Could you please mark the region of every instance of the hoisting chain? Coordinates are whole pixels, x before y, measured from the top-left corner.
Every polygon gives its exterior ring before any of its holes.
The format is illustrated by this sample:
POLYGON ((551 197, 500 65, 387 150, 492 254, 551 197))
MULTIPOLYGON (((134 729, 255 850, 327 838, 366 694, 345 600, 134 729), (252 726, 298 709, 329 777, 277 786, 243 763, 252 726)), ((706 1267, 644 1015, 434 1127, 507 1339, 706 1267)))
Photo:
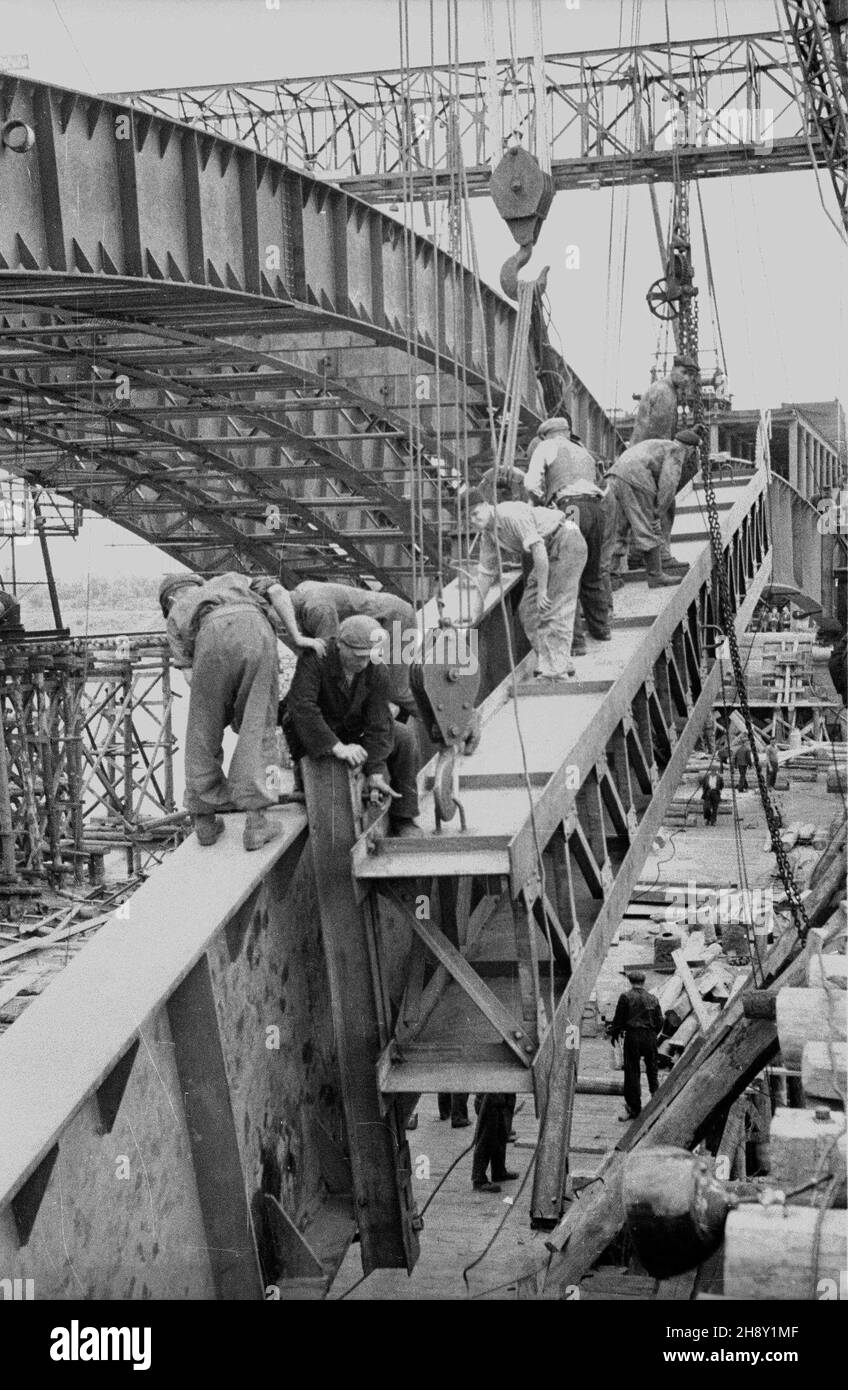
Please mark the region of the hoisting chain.
POLYGON ((704 490, 713 559, 714 582, 718 583, 720 625, 727 638, 735 684, 745 726, 772 847, 797 934, 802 945, 806 940, 810 925, 781 835, 781 823, 770 796, 760 764, 734 621, 735 609, 729 587, 708 447, 703 464, 704 490))

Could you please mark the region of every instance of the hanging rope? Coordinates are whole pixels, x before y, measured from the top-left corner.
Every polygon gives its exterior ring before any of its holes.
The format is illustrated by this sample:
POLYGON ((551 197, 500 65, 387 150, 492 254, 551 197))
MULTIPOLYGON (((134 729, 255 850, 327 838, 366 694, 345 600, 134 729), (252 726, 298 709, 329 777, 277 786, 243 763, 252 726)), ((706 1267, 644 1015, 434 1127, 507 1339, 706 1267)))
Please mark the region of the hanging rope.
POLYGON ((483 0, 483 10, 487 115, 487 124, 490 141, 490 163, 494 169, 502 155, 504 146, 502 109, 498 87, 498 71, 493 6, 493 0, 483 0))
POLYGON ((533 78, 535 119, 533 124, 534 154, 543 173, 551 174, 551 156, 545 75, 545 64, 543 26, 541 0, 533 0, 532 16, 533 20, 533 78))

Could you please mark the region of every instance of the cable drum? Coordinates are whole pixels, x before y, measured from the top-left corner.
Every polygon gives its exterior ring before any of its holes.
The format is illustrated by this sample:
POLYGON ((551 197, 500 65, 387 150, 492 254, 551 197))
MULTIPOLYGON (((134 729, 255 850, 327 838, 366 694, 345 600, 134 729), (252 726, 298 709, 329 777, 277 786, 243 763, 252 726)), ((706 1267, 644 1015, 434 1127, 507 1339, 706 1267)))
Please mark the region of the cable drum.
POLYGON ((654 939, 654 970, 660 973, 674 974, 675 965, 671 955, 681 947, 681 936, 666 930, 654 939))

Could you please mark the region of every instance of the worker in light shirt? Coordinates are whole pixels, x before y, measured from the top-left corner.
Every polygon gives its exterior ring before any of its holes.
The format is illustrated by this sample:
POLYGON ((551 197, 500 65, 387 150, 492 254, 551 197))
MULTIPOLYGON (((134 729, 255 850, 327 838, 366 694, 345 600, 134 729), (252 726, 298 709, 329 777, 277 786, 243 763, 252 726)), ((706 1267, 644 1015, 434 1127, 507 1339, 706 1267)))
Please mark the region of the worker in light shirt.
POLYGON ((543 501, 545 506, 571 510, 587 545, 587 558, 580 579, 571 655, 580 655, 587 650, 582 620, 594 638, 603 642, 611 639, 609 619, 611 604, 609 576, 604 569, 604 540, 608 511, 606 490, 598 485, 595 459, 582 445, 573 440, 570 416, 564 414, 545 421, 538 431, 538 442, 532 450, 524 481, 526 493, 543 501))
POLYGON ((519 607, 519 617, 536 656, 535 677, 559 679, 574 675, 571 646, 580 576, 587 560, 587 547, 577 523, 553 508, 539 508, 523 502, 490 503, 476 488, 468 494, 470 525, 482 537, 476 591, 472 596, 471 621, 481 616, 486 594, 499 577, 498 550, 502 565, 521 564, 525 572, 525 588, 519 607))

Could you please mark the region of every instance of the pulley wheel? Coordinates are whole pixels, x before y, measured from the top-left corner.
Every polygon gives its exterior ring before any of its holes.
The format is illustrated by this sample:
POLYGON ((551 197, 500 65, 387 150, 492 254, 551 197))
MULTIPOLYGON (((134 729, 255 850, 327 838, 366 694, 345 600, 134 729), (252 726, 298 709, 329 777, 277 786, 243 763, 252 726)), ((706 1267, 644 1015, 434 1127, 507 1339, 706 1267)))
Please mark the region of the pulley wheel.
POLYGON ((654 316, 663 321, 669 321, 678 316, 678 310, 674 303, 669 299, 667 281, 663 277, 654 282, 647 293, 646 298, 650 311, 654 316))

